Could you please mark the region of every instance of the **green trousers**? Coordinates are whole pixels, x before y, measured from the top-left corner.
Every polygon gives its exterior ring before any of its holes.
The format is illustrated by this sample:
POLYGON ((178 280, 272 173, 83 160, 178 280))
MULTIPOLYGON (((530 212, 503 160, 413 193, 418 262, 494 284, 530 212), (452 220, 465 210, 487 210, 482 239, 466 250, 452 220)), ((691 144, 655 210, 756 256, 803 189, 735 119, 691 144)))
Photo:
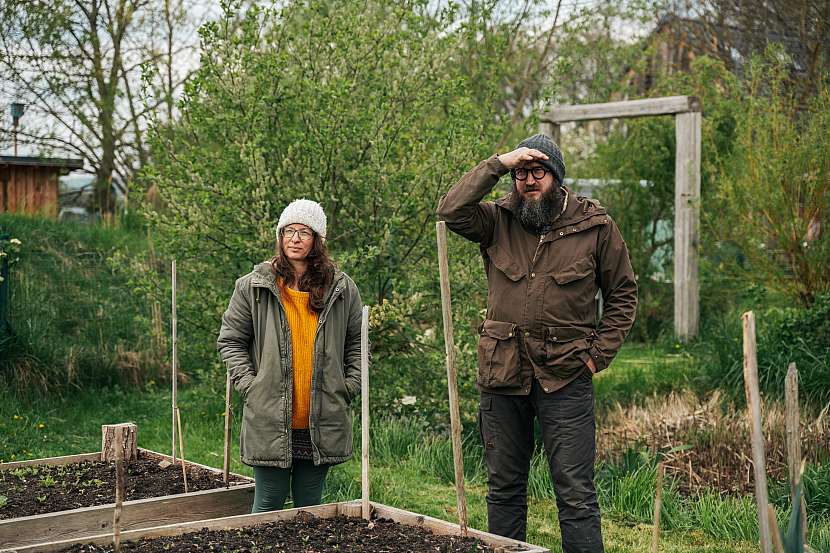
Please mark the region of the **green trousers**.
POLYGON ((294 459, 290 468, 282 468, 262 466, 253 466, 255 481, 255 492, 252 513, 264 512, 283 509, 290 489, 294 507, 300 507, 320 504, 325 480, 329 467, 328 465, 314 466, 313 461, 307 460, 294 459))

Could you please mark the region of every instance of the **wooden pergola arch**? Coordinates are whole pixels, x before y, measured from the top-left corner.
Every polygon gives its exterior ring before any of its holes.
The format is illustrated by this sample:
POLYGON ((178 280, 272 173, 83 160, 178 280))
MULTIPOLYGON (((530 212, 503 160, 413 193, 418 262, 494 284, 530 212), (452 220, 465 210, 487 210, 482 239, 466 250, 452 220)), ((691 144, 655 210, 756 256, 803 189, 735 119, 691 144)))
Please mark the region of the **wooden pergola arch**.
POLYGON ((674 330, 679 340, 686 342, 697 337, 699 322, 699 295, 698 262, 700 191, 701 137, 702 114, 699 98, 691 96, 674 96, 658 98, 580 105, 552 105, 540 118, 540 132, 550 136, 558 143, 560 138, 560 125, 567 122, 650 116, 671 115, 675 116, 676 136, 674 245, 674 330))

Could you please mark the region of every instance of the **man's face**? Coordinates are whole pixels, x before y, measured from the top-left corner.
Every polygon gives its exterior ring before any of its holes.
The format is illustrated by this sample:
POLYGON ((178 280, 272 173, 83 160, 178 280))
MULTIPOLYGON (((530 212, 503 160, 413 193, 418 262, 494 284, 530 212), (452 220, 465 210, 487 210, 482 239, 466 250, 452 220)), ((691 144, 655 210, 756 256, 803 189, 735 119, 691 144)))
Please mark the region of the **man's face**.
MULTIPOLYGON (((555 185, 554 175, 549 171, 540 163, 536 161, 532 161, 520 167, 526 171, 526 178, 522 180, 514 177, 517 192, 523 201, 538 201, 543 197, 548 196, 555 185), (534 168, 546 169, 543 177, 538 179, 533 176, 534 168)), ((541 172, 540 169, 536 169, 537 173, 541 172)))

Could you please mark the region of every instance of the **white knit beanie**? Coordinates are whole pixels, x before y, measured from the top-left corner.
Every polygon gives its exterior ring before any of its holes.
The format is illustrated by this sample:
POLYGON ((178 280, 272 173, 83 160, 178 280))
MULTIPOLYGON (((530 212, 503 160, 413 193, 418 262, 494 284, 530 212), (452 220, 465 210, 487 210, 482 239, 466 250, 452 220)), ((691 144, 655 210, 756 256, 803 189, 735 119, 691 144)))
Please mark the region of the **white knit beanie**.
POLYGON ((291 202, 283 211, 280 216, 277 227, 277 235, 282 228, 290 224, 303 224, 309 227, 323 238, 325 239, 326 235, 326 225, 327 221, 326 216, 320 204, 311 200, 303 199, 298 199, 291 202))

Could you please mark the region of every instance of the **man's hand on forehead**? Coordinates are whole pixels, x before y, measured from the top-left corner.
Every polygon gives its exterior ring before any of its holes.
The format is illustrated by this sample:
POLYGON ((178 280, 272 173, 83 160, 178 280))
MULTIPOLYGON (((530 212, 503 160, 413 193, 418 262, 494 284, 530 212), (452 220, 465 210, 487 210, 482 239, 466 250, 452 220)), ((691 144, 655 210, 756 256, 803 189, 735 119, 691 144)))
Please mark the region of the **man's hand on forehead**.
POLYGON ((510 152, 498 156, 499 161, 508 169, 513 169, 517 167, 521 167, 534 161, 547 160, 548 156, 538 150, 525 147, 520 147, 510 152))

